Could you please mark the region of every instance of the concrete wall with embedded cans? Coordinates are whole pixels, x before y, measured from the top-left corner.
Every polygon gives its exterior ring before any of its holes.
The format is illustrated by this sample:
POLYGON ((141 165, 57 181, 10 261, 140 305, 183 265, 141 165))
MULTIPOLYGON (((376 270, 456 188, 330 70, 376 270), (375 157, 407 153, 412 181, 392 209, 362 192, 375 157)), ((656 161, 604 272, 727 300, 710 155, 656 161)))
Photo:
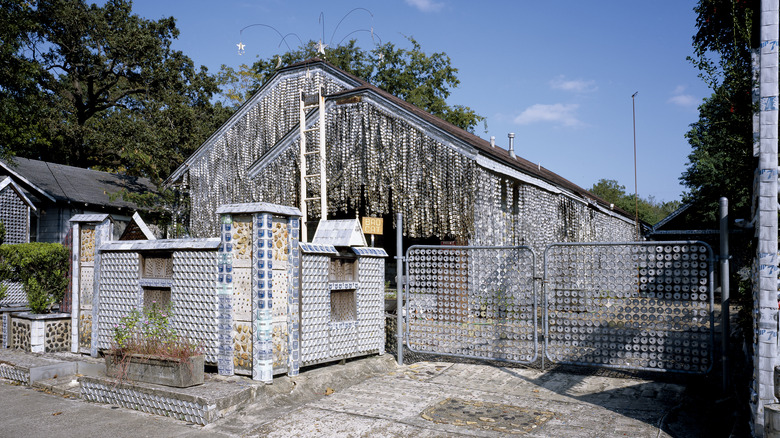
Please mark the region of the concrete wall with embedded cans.
POLYGON ((111 346, 114 327, 134 309, 142 309, 153 301, 160 305, 172 304, 171 326, 180 334, 200 344, 209 364, 216 365, 220 375, 241 374, 268 383, 278 374, 298 375, 300 367, 351 357, 384 352, 384 249, 299 244, 300 212, 295 208, 263 203, 221 205, 218 209, 221 236, 212 238, 109 241, 111 221, 106 215, 78 215, 71 220, 74 231, 74 267, 71 351, 95 355, 111 346))

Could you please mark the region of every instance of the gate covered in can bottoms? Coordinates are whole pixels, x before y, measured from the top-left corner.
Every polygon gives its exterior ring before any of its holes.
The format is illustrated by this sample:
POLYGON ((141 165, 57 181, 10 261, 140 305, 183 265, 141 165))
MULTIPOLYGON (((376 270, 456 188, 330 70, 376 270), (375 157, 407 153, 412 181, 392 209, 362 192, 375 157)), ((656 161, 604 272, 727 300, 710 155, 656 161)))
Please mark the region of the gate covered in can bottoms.
POLYGON ((406 252, 407 282, 404 295, 405 311, 404 337, 410 351, 460 357, 526 363, 533 362, 539 357, 553 362, 616 368, 703 374, 711 370, 714 340, 713 254, 706 242, 571 243, 552 244, 544 251, 543 299, 537 299, 535 284, 535 255, 528 247, 473 247, 413 246, 406 252), (540 356, 539 335, 544 339, 540 356), (541 304, 542 312, 537 312, 537 303, 541 304))
POLYGON ((546 358, 555 362, 618 368, 705 374, 711 369, 714 339, 713 255, 710 247, 702 242, 633 242, 623 243, 554 244, 545 249, 544 340, 546 358))
POLYGON ((519 246, 505 247, 413 246, 408 249, 406 258, 408 280, 404 298, 406 312, 405 341, 410 351, 470 358, 529 363, 535 361, 538 355, 537 300, 534 281, 535 258, 530 248, 519 246))

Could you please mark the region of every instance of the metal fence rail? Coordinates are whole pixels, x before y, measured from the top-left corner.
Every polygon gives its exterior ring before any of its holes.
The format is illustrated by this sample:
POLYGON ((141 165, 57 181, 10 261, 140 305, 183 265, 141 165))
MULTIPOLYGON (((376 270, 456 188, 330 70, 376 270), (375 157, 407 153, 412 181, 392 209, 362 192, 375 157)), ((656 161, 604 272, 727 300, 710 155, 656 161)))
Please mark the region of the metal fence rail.
POLYGON ((690 373, 706 373, 711 369, 714 339, 713 252, 705 242, 679 242, 583 243, 554 244, 545 249, 544 336, 545 357, 554 362, 619 368, 690 373))
POLYGON ((534 362, 538 356, 537 299, 534 282, 534 255, 530 248, 521 246, 503 247, 416 246, 407 249, 406 258, 408 280, 404 291, 405 341, 411 351, 461 357, 525 363, 534 362))

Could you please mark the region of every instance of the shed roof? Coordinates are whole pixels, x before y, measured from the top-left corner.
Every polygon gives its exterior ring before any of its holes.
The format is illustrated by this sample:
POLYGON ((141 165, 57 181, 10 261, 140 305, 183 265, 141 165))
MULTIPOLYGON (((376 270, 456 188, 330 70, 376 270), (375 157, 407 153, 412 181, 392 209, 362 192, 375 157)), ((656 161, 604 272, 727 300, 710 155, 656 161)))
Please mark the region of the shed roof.
POLYGON ((155 187, 148 178, 136 177, 105 172, 30 159, 15 157, 9 162, 0 160, 0 173, 10 176, 20 186, 26 191, 39 200, 46 200, 57 203, 69 203, 96 206, 104 206, 118 208, 139 208, 135 204, 118 197, 114 200, 109 196, 124 190, 133 193, 142 194, 156 191, 155 187))

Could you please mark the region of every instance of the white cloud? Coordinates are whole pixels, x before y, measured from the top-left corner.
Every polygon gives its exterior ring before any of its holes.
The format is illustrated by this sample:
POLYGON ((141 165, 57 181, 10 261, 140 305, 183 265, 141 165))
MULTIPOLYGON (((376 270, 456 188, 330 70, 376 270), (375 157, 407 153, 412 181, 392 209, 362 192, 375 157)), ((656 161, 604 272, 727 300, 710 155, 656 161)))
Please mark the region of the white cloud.
POLYGON ((588 81, 580 79, 575 79, 573 80, 567 79, 562 75, 552 79, 549 83, 551 88, 565 91, 569 91, 579 93, 592 92, 598 89, 593 80, 588 81))
POLYGON ((691 107, 695 108, 699 103, 697 98, 691 95, 683 94, 679 94, 681 95, 676 95, 671 97, 668 101, 670 103, 677 105, 677 106, 690 108, 691 107))
POLYGON ((678 85, 672 92, 672 96, 667 101, 667 102, 683 108, 696 108, 700 102, 695 96, 689 94, 685 94, 686 86, 682 85, 678 85))
POLYGON ((436 12, 440 10, 444 7, 444 3, 431 0, 405 0, 407 4, 416 8, 423 12, 436 12))
POLYGON ((577 117, 575 113, 579 106, 576 104, 536 104, 527 108, 519 115, 513 121, 518 124, 524 125, 542 122, 549 122, 562 125, 568 127, 574 127, 584 125, 577 117))

